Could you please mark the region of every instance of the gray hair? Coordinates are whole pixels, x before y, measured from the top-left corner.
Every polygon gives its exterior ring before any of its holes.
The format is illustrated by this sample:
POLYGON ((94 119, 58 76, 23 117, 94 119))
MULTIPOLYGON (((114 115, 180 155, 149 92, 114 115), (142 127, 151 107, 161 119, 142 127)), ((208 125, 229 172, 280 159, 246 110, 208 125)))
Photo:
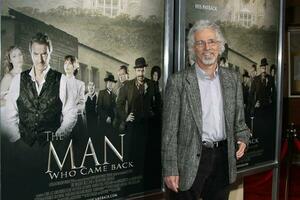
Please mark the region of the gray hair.
POLYGON ((216 36, 218 41, 219 41, 221 46, 219 54, 220 56, 225 50, 225 45, 226 41, 222 33, 220 28, 217 24, 213 23, 208 20, 200 20, 196 22, 190 30, 188 34, 187 41, 188 46, 189 58, 190 60, 195 61, 195 60, 194 43, 195 43, 194 34, 198 31, 200 31, 206 29, 210 29, 216 32, 216 36))

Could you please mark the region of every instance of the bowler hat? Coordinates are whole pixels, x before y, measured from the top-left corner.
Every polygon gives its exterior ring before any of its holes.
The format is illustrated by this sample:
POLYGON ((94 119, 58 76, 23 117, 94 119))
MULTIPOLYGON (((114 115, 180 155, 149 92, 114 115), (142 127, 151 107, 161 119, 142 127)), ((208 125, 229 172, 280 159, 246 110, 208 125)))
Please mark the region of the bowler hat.
POLYGON ((149 65, 147 64, 146 63, 146 62, 144 58, 145 57, 139 57, 141 58, 137 58, 135 61, 135 65, 134 68, 141 68, 146 67, 149 65))
POLYGON ((267 59, 266 58, 262 58, 261 61, 261 62, 260 66, 264 66, 268 65, 267 59))
POLYGON ((110 72, 106 72, 106 77, 104 79, 105 82, 109 81, 114 82, 118 82, 114 79, 114 75, 111 73, 110 72))

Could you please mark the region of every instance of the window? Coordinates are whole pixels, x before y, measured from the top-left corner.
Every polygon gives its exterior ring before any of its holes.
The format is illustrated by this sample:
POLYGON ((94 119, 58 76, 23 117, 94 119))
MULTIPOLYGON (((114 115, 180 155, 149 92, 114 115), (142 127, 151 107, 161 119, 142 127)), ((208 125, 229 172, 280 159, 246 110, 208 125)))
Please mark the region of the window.
POLYGON ((252 26, 252 22, 253 22, 251 13, 248 11, 241 11, 239 17, 240 15, 239 21, 242 26, 248 27, 252 26))
POLYGON ((79 72, 77 76, 78 79, 81 80, 87 85, 89 80, 88 79, 88 72, 87 65, 82 63, 80 63, 80 67, 79 72))
POLYGON ((98 90, 99 90, 100 87, 98 86, 100 86, 99 81, 99 71, 96 67, 92 67, 91 70, 90 78, 91 76, 91 81, 95 83, 95 89, 98 90))

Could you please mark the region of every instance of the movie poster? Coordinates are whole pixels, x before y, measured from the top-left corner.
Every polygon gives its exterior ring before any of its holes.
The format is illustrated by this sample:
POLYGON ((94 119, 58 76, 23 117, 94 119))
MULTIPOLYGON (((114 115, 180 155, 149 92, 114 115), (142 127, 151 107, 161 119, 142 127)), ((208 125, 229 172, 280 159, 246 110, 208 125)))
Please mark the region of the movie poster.
MULTIPOLYGON (((277 80, 276 76, 277 66, 277 60, 279 20, 279 1, 263 0, 187 0, 185 3, 186 10, 185 19, 185 29, 186 34, 195 21, 202 19, 212 21, 218 24, 221 28, 227 42, 225 45, 225 52, 220 57, 220 66, 230 68, 236 71, 240 74, 243 90, 245 118, 246 122, 252 133, 249 147, 246 154, 242 159, 238 161, 238 168, 243 169, 250 168, 261 164, 274 161, 275 157, 276 125, 276 116, 277 80)), ((185 61, 187 65, 192 65, 189 60, 187 51, 185 61)))
POLYGON ((145 0, 6 0, 2 2, 1 27, 1 186, 1 200, 22 199, 26 200, 83 199, 93 200, 108 199, 128 199, 138 197, 148 193, 161 190, 161 174, 160 151, 162 96, 163 80, 164 0, 149 1, 145 0))

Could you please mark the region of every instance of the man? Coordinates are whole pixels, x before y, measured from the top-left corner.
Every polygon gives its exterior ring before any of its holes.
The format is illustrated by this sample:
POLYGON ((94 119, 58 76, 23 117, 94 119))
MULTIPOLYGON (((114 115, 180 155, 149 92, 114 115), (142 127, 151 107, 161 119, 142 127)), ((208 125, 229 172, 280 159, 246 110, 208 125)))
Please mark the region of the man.
MULTIPOLYGON (((25 193, 31 197, 26 197, 21 195, 18 199, 33 199, 33 192, 41 189, 46 189, 42 187, 46 183, 44 180, 46 176, 49 145, 50 140, 56 145, 58 154, 65 150, 64 147, 67 145, 69 136, 77 120, 77 110, 75 102, 76 98, 70 90, 72 89, 65 76, 51 68, 49 64, 52 51, 52 45, 51 41, 47 35, 43 33, 37 33, 31 40, 29 44, 29 49, 33 65, 30 69, 25 71, 18 75, 13 79, 11 87, 9 91, 7 103, 7 122, 11 133, 14 137, 15 146, 18 153, 20 170, 18 180, 22 180, 14 188, 24 189, 25 193), (33 184, 28 184, 28 180, 34 177, 36 178, 33 184), (27 192, 25 187, 31 187, 27 192), (42 180, 40 183, 38 179, 42 180), (23 181, 27 182, 25 185, 23 181)), ((21 192, 15 195, 23 194, 21 192)))
POLYGON ((163 116, 162 143, 162 161, 164 181, 167 186, 171 191, 170 194, 172 199, 197 200, 200 196, 205 200, 228 199, 228 185, 236 180, 236 159, 240 159, 243 155, 249 139, 249 130, 244 121, 243 95, 241 85, 238 74, 232 70, 218 66, 218 58, 224 50, 225 41, 219 27, 217 25, 206 20, 199 20, 191 29, 188 35, 189 54, 194 59, 195 63, 192 67, 171 76, 168 81, 166 88, 163 116), (238 147, 237 151, 235 148, 236 144, 238 147))
POLYGON ((252 114, 256 114, 254 112, 257 110, 267 109, 270 108, 271 104, 273 103, 272 100, 273 94, 275 87, 274 80, 267 72, 268 63, 266 58, 262 58, 264 59, 261 59, 260 69, 260 73, 258 76, 254 77, 252 84, 251 85, 249 101, 251 102, 252 114))
POLYGON ((32 39, 29 45, 29 49, 33 64, 32 68, 23 72, 15 77, 9 92, 9 101, 7 107, 8 111, 7 118, 11 130, 15 136, 15 141, 20 139, 30 146, 34 145, 38 143, 41 145, 46 141, 45 132, 50 132, 65 136, 71 132, 77 120, 77 109, 72 92, 68 91, 68 87, 71 89, 67 82, 66 77, 60 73, 52 69, 49 64, 52 51, 52 45, 51 41, 47 35, 43 33, 37 33, 32 39))
POLYGON ((129 78, 128 70, 127 66, 123 65, 121 65, 119 69, 117 75, 118 73, 118 79, 117 83, 116 83, 114 88, 113 91, 116 95, 118 98, 119 92, 121 87, 123 87, 125 83, 129 78))
POLYGON ((103 90, 99 91, 98 99, 97 104, 97 111, 98 115, 99 129, 101 133, 101 135, 112 136, 113 134, 113 123, 115 116, 116 100, 116 96, 112 91, 114 85, 117 81, 115 80, 113 75, 109 72, 107 72, 106 76, 104 79, 106 88, 103 90))
MULTIPOLYGON (((117 100, 120 92, 120 89, 123 87, 128 80, 129 79, 128 68, 127 66, 123 65, 121 65, 117 72, 118 76, 118 80, 113 89, 113 92, 116 96, 116 98, 117 100)), ((122 127, 120 130, 121 120, 120 118, 117 114, 113 123, 113 127, 115 128, 116 132, 121 133, 124 131, 122 127)), ((126 112, 128 108, 126 104, 125 108, 126 112)))
POLYGON ((249 103, 248 99, 249 101, 250 84, 250 77, 248 71, 245 70, 244 74, 243 75, 242 89, 243 91, 244 108, 245 118, 246 123, 249 127, 251 125, 250 122, 250 108, 249 103))
POLYGON ((146 72, 146 68, 148 65, 143 57, 135 59, 135 64, 134 68, 136 76, 134 79, 127 81, 123 87, 120 90, 119 96, 117 100, 117 112, 122 122, 121 125, 122 129, 126 128, 125 145, 125 151, 126 159, 132 160, 135 166, 134 171, 137 175, 141 175, 144 171, 144 161, 148 159, 145 158, 145 154, 147 146, 147 140, 149 133, 149 122, 150 118, 154 115, 153 108, 157 102, 155 101, 158 99, 159 95, 155 90, 153 81, 152 81, 145 77, 146 72), (126 104, 128 105, 128 109, 126 111, 126 104))
POLYGON ((259 69, 259 75, 254 78, 250 88, 249 99, 250 111, 250 115, 252 119, 253 127, 253 135, 259 139, 260 143, 266 145, 263 145, 264 151, 265 156, 272 155, 273 148, 275 144, 269 141, 269 134, 275 134, 275 125, 276 119, 275 110, 275 85, 274 80, 267 72, 268 62, 266 58, 262 58, 261 63, 259 69))

